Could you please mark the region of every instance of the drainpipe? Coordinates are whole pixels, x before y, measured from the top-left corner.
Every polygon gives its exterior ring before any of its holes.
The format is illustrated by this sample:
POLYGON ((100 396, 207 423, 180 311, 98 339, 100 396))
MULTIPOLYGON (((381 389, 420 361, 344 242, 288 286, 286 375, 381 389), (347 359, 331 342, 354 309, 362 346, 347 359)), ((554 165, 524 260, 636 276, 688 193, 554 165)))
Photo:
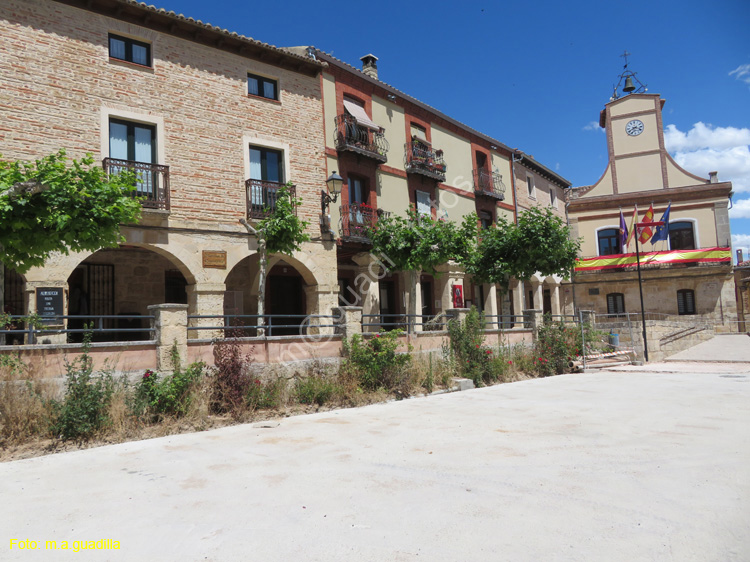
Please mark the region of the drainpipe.
POLYGON ((518 211, 517 192, 515 182, 515 178, 514 163, 523 161, 523 153, 516 149, 511 155, 511 181, 514 199, 514 221, 517 225, 518 221, 518 211), (520 154, 520 158, 516 161, 516 154, 520 154))

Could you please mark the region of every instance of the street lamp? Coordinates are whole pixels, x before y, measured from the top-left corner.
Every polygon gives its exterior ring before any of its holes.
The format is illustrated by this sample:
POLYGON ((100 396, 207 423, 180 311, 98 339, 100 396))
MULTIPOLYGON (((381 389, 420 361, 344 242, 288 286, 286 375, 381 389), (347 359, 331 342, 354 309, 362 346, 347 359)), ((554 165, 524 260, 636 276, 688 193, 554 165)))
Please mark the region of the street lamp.
POLYGON ((336 203, 338 196, 342 189, 343 183, 343 178, 334 171, 333 171, 326 181, 328 193, 321 190, 321 205, 322 213, 326 215, 326 209, 329 207, 330 203, 336 203))

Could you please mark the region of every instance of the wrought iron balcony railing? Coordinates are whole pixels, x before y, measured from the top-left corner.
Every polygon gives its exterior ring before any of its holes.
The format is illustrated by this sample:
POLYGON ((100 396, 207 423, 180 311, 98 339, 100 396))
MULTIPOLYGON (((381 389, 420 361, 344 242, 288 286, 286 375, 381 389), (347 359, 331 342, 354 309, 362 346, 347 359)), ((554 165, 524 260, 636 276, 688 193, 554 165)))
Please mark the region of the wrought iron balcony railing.
POLYGON ((426 142, 413 139, 412 141, 405 144, 405 167, 407 173, 418 173, 443 182, 445 178, 446 165, 444 159, 442 150, 435 150, 426 142))
POLYGON ((380 209, 375 209, 364 203, 353 203, 340 206, 340 215, 342 239, 355 242, 370 243, 369 230, 375 227, 378 220, 382 217, 387 217, 391 214, 380 209))
POLYGON ((169 166, 156 164, 109 158, 104 158, 103 167, 107 174, 118 174, 124 170, 132 172, 136 175, 136 191, 130 193, 135 197, 143 197, 142 206, 145 208, 169 210, 170 206, 169 173, 169 166))
MULTIPOLYGON (((246 187, 247 203, 247 219, 260 219, 265 217, 275 209, 278 195, 277 194, 278 190, 286 184, 276 182, 253 179, 248 179, 245 183, 246 187)), ((295 186, 290 186, 289 193, 292 198, 296 197, 296 190, 295 186)))
POLYGON ((479 169, 474 169, 473 173, 475 194, 493 197, 499 200, 504 200, 506 187, 502 179, 502 175, 497 172, 492 172, 481 168, 479 169))
POLYGON ((354 117, 343 113, 335 118, 335 146, 337 150, 342 151, 346 150, 355 152, 374 159, 383 163, 387 162, 387 153, 389 149, 389 142, 385 139, 383 127, 378 131, 359 125, 354 117))

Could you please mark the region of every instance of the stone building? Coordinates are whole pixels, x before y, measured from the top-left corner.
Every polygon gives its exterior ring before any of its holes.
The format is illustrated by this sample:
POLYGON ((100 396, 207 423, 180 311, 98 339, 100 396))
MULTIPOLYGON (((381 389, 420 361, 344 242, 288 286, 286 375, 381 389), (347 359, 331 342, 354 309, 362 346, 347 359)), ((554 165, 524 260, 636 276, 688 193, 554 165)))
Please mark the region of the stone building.
MULTIPOLYGON (((345 182, 340 198, 326 209, 325 226, 337 241, 338 282, 342 304, 360 304, 372 320, 391 321, 408 310, 408 274, 388 271, 376 276, 366 275, 370 282, 363 285, 354 281, 374 268, 365 231, 384 214, 404 215, 410 206, 420 213, 457 222, 474 211, 483 225, 493 224, 501 214, 513 222, 519 211, 534 205, 546 205, 564 218, 564 191, 570 183, 519 150, 510 148, 496 139, 469 127, 378 79, 378 59, 373 54, 362 57, 362 68, 358 69, 314 47, 296 47, 291 51, 327 63, 322 79, 327 174, 338 172, 345 182)), ((519 314, 526 308, 540 308, 558 315, 565 302, 558 278, 534 279, 525 286, 516 282, 509 293, 501 294, 495 286, 476 284, 455 264, 447 263, 437 277, 422 273, 417 282, 416 310, 426 319, 457 306, 456 293, 459 289, 465 305, 475 305, 488 315, 519 314)))
MULTIPOLYGON (((130 0, 4 0, 0 5, 0 132, 3 159, 33 160, 63 148, 74 158, 91 152, 107 170, 134 169, 139 173, 138 193, 144 197, 142 222, 121 228, 126 240, 119 248, 89 253, 51 256, 46 266, 21 275, 6 272, 6 304, 16 313, 34 313, 38 288, 63 289, 65 312, 75 315, 146 315, 149 304, 188 303, 190 315, 252 314, 257 311, 258 273, 257 242, 238 221, 256 221, 273 202, 276 189, 290 181, 302 203, 297 212, 308 223, 312 240, 292 257, 269 261, 268 314, 328 313, 337 303, 336 252, 334 244, 321 239, 319 225, 319 194, 326 180, 320 86, 323 63, 191 19, 130 0)), ((119 322, 111 319, 110 326, 148 327, 136 319, 119 322)), ((194 323, 217 325, 222 319, 194 319, 194 323)))
POLYGON ((734 278, 732 273, 728 205, 732 187, 730 182, 719 182, 715 172, 708 178, 701 178, 682 169, 668 154, 664 141, 662 111, 665 101, 657 94, 636 91, 631 79, 622 97, 617 91, 600 115, 600 125, 606 132, 609 162, 601 178, 593 185, 574 188, 569 193, 568 211, 573 235, 583 237, 582 258, 575 270, 573 286, 577 308, 615 316, 641 311, 635 243, 622 244, 620 228, 621 212, 627 229, 632 230, 632 215, 637 205, 637 221, 642 222, 648 209, 653 207, 653 220, 658 222, 669 208, 667 231, 663 240, 640 243, 639 260, 641 265, 644 311, 660 317, 691 317, 709 321, 719 330, 735 329, 737 317, 734 278))

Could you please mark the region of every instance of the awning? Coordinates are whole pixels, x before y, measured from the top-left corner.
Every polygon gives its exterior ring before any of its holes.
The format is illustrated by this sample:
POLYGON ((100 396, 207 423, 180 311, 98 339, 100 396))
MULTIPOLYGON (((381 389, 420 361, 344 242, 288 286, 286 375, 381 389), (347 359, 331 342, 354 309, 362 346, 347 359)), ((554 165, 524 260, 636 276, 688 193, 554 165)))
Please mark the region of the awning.
POLYGON ((353 116, 359 125, 375 130, 380 130, 380 127, 369 118, 363 107, 360 106, 353 102, 346 100, 343 101, 345 110, 352 116, 353 116))
MULTIPOLYGON (((641 266, 669 264, 694 263, 722 263, 731 264, 731 248, 716 247, 712 248, 693 250, 680 250, 656 252, 648 252, 640 254, 640 262, 641 266)), ((576 262, 575 271, 587 271, 623 269, 637 266, 635 253, 630 254, 622 254, 581 259, 576 262)))

